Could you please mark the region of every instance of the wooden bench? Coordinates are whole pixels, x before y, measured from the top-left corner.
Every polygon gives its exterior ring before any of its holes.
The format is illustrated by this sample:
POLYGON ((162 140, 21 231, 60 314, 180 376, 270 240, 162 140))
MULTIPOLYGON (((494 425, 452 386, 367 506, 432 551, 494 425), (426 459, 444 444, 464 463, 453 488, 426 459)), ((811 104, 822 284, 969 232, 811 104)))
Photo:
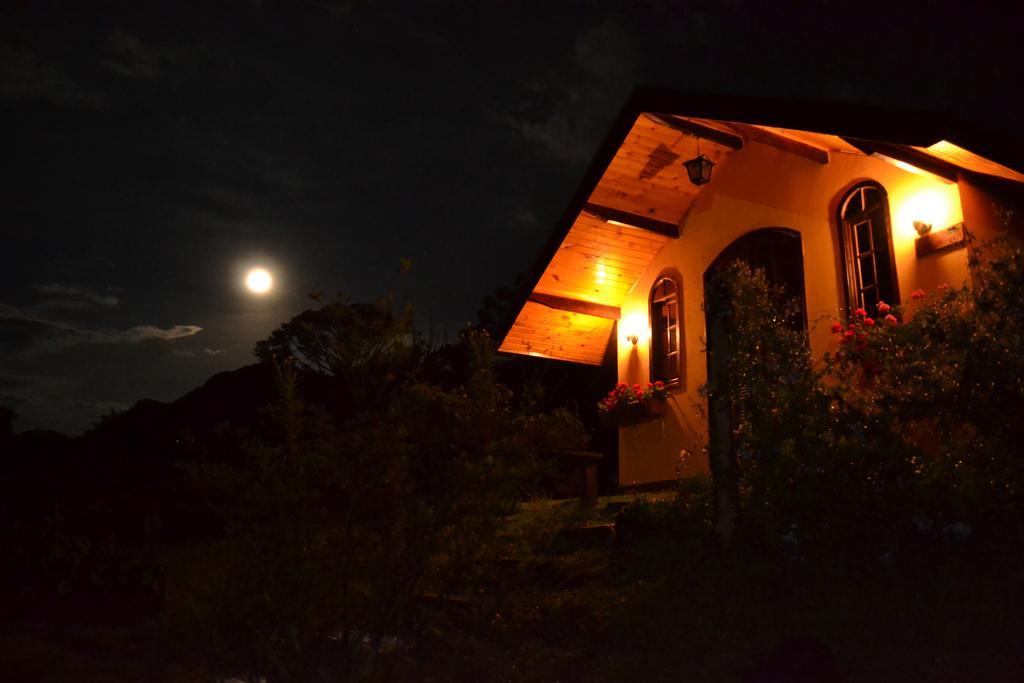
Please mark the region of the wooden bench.
POLYGON ((592 507, 597 503, 599 494, 597 465, 603 457, 601 453, 582 451, 572 451, 565 450, 554 452, 562 461, 570 464, 574 467, 574 471, 580 478, 580 505, 588 507, 592 507))

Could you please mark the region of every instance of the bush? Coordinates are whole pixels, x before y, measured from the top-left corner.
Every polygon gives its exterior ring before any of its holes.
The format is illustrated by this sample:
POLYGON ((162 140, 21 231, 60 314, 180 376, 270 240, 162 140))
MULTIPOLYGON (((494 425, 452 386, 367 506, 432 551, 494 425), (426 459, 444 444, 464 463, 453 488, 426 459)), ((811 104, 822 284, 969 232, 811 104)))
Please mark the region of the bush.
POLYGON ((578 422, 565 412, 541 413, 515 401, 490 373, 494 347, 486 335, 469 333, 461 341, 469 370, 459 383, 443 387, 425 380, 420 370, 427 355, 411 332, 411 317, 400 319, 379 308, 353 314, 347 305, 334 302, 344 310, 302 316, 283 327, 259 350, 279 365, 280 396, 257 433, 245 436, 244 456, 238 464, 196 465, 187 471, 194 490, 219 503, 220 516, 227 520, 228 535, 202 552, 206 568, 194 571, 187 561, 175 597, 174 631, 180 652, 209 675, 306 681, 386 678, 400 651, 411 654, 432 617, 421 609, 423 595, 464 595, 474 589, 499 520, 515 508, 525 484, 534 476, 550 449, 579 447, 583 435, 578 422), (310 384, 334 397, 324 408, 304 399, 302 388, 310 384), (329 320, 329 330, 309 329, 329 320), (385 379, 369 387, 378 374, 385 379))
POLYGON ((791 310, 760 273, 739 262, 727 267, 708 299, 726 317, 729 355, 718 377, 705 388, 708 396, 729 396, 732 429, 728 445, 736 463, 744 529, 754 537, 778 546, 890 548, 924 529, 987 530, 997 534, 1019 526, 1024 421, 1014 418, 1024 411, 1024 251, 1002 244, 971 260, 973 287, 914 293, 907 311, 881 302, 878 311, 853 310, 849 320, 832 324, 836 347, 814 364, 804 332, 790 326, 791 310))

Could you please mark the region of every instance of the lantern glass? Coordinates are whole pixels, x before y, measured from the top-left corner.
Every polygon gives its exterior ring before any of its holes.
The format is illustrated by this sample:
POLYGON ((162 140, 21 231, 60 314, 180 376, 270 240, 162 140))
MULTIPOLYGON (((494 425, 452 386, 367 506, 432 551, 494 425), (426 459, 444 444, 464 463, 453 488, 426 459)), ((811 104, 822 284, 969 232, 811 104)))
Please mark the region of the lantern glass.
POLYGON ((709 158, 702 154, 695 158, 685 162, 684 165, 686 169, 691 183, 698 186, 708 183, 710 179, 712 168, 714 164, 709 158))

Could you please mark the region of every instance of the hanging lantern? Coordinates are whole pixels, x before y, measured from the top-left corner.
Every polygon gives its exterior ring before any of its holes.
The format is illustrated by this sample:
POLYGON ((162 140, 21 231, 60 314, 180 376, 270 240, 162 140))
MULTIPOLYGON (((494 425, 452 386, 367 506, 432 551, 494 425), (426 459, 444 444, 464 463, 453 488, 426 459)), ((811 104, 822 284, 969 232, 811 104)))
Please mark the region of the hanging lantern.
POLYGON ((684 163, 687 172, 691 183, 697 186, 704 185, 710 181, 711 173, 714 163, 706 156, 702 154, 698 154, 698 156, 684 163))

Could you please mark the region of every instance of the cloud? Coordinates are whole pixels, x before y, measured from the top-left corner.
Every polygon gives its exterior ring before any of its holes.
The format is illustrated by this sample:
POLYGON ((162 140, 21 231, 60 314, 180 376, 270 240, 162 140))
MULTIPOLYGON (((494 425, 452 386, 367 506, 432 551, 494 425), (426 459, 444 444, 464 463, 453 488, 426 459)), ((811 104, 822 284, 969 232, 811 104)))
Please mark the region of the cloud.
POLYGON ((170 341, 196 335, 202 331, 202 327, 194 325, 176 325, 166 330, 155 326, 144 325, 142 326, 135 326, 123 331, 85 331, 87 340, 94 343, 135 343, 151 339, 158 339, 166 341, 170 341))
POLYGON ((586 29, 578 35, 563 65, 520 82, 519 100, 506 108, 491 113, 495 120, 513 130, 526 140, 538 144, 541 150, 558 160, 570 163, 587 161, 633 85, 641 79, 637 55, 641 53, 634 37, 611 20, 586 29))
POLYGON ((40 100, 62 106, 78 109, 100 110, 106 106, 106 99, 98 90, 78 82, 58 67, 41 62, 29 49, 16 46, 7 46, 0 49, 0 98, 16 100, 40 100))
MULTIPOLYGON (((191 358, 196 357, 197 353, 196 351, 185 349, 173 349, 170 354, 180 357, 191 358)), ((226 350, 209 348, 204 348, 201 352, 207 356, 214 357, 226 353, 226 350)))
POLYGON ((55 351, 83 344, 109 345, 114 344, 133 344, 149 340, 171 341, 193 336, 202 331, 202 327, 194 325, 176 325, 169 328, 162 328, 151 325, 140 325, 120 330, 82 328, 62 322, 40 319, 10 306, 0 305, 0 352, 28 354, 55 351))
POLYGON ((46 302, 51 305, 65 305, 72 308, 79 308, 82 303, 108 307, 118 306, 119 301, 116 297, 97 294, 84 287, 64 285, 54 283, 37 285, 33 288, 40 293, 62 297, 62 300, 46 302))
POLYGON ((110 56, 101 60, 101 65, 118 75, 136 80, 155 80, 161 76, 163 63, 168 56, 167 51, 147 44, 132 34, 122 31, 113 31, 108 37, 108 47, 110 56))

